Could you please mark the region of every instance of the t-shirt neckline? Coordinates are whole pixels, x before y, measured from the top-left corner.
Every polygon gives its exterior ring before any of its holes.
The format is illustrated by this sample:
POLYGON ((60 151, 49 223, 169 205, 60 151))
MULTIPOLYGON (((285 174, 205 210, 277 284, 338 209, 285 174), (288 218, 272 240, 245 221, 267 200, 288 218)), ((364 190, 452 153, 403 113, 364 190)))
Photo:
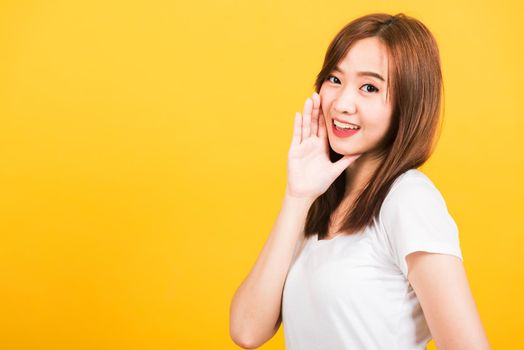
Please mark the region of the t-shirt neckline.
POLYGON ((322 244, 322 242, 327 242, 335 240, 339 237, 345 235, 341 232, 329 239, 325 239, 319 240, 318 237, 318 233, 316 233, 314 237, 314 241, 317 243, 322 244))

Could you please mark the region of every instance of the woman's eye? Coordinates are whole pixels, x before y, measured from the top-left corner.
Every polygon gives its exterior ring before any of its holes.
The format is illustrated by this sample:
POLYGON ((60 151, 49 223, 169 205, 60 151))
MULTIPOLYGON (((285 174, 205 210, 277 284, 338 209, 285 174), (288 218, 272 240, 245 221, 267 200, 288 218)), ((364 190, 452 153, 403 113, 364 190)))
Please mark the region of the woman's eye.
POLYGON ((330 75, 327 77, 327 81, 328 80, 335 83, 335 82, 329 79, 333 78, 337 80, 338 81, 339 81, 338 78, 332 75, 330 75))
POLYGON ((367 92, 376 92, 380 91, 373 85, 369 84, 365 84, 362 86, 368 86, 372 88, 372 91, 367 90, 367 92))
MULTIPOLYGON (((373 85, 371 84, 365 84, 362 86, 367 86, 369 87, 365 90, 368 92, 375 93, 379 91, 380 90, 373 85)), ((340 83, 340 81, 336 76, 330 75, 325 79, 333 83, 340 83)))

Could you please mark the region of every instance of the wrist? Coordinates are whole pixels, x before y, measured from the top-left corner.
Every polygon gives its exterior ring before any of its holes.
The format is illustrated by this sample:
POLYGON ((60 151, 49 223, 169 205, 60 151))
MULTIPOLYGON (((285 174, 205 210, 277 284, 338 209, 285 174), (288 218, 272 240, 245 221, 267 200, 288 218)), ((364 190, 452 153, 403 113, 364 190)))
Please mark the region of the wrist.
POLYGON ((287 187, 285 193, 284 197, 284 201, 293 205, 300 206, 304 206, 308 208, 312 205, 316 198, 315 198, 308 196, 303 196, 290 193, 289 189, 287 187))

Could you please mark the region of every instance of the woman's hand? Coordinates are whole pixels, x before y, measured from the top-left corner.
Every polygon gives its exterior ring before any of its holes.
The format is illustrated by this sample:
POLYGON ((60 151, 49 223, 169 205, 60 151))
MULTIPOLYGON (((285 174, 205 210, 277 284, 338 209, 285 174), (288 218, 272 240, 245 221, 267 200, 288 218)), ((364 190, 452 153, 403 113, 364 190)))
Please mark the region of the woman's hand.
POLYGON ((304 105, 303 117, 299 112, 296 113, 294 121, 294 131, 291 145, 288 154, 288 178, 286 190, 287 194, 294 197, 307 198, 313 201, 319 196, 324 193, 339 175, 354 161, 361 155, 359 154, 351 155, 347 155, 336 162, 332 163, 329 156, 329 144, 325 122, 320 103, 320 96, 315 92, 312 98, 308 98, 304 105))

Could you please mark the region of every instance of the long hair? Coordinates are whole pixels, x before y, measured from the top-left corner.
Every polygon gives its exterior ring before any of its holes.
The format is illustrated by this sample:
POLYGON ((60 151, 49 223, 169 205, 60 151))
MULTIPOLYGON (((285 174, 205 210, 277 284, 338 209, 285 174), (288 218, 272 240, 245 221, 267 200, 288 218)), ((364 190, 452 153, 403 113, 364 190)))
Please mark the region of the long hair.
MULTIPOLYGON (((433 152, 439 133, 441 101, 443 94, 443 87, 438 46, 434 37, 423 23, 402 13, 392 15, 381 13, 374 13, 353 20, 339 31, 328 47, 322 68, 316 78, 315 89, 318 94, 322 85, 341 59, 343 59, 353 44, 359 40, 370 37, 377 37, 386 47, 388 54, 388 83, 387 90, 392 101, 392 120, 389 130, 379 144, 380 163, 363 189, 357 196, 352 206, 346 214, 340 230, 349 234, 358 232, 370 224, 378 216, 382 203, 395 179, 405 171, 422 166, 433 152)), ((307 215, 304 235, 308 237, 316 233, 322 238, 327 236, 331 215, 344 198, 347 168, 331 185, 328 189, 314 201, 307 215)), ((329 154, 332 162, 339 160, 343 155, 336 153, 329 145, 329 154)))

